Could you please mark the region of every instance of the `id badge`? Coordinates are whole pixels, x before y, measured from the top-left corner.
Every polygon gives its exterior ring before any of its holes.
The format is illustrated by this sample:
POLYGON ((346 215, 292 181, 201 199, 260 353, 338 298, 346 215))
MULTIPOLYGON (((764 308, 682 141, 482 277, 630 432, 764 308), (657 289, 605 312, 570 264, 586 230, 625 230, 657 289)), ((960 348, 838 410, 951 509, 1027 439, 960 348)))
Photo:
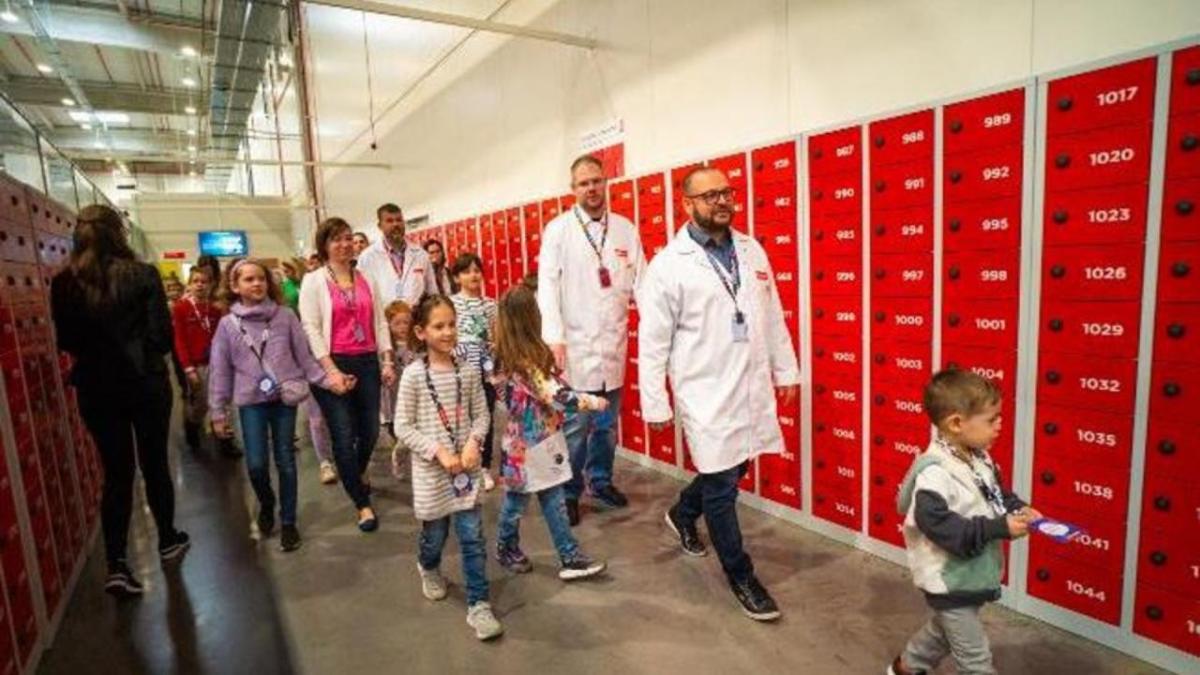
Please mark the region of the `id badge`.
POLYGON ((402 281, 397 281, 395 288, 395 298, 404 298, 404 285, 402 281))
POLYGON ((261 393, 265 395, 270 395, 275 392, 278 386, 274 379, 268 375, 264 375, 260 380, 258 387, 261 393))
POLYGON ((612 287, 612 280, 610 270, 604 266, 598 268, 600 287, 606 289, 612 287))
POLYGON ((741 343, 748 342, 748 325, 744 313, 740 312, 736 312, 731 323, 733 340, 736 343, 741 343))
POLYGON ((1043 518, 1030 523, 1030 527, 1033 531, 1062 543, 1068 542, 1076 538, 1082 534, 1083 530, 1077 526, 1062 522, 1053 520, 1047 518, 1043 518))
POLYGON ((361 343, 366 341, 366 337, 365 330, 361 324, 356 323, 354 326, 354 337, 355 341, 361 343))
POLYGON ((472 490, 472 479, 468 473, 463 472, 454 476, 452 480, 452 489, 455 497, 463 497, 469 495, 472 490))

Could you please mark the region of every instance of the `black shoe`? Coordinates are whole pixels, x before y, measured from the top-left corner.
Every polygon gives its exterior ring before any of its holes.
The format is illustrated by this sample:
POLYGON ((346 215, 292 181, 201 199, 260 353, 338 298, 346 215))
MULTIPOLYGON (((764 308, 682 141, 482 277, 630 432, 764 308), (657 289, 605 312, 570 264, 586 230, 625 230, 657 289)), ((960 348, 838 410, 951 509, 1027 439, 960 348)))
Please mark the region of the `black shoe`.
POLYGON ((606 569, 606 563, 602 561, 597 561, 579 553, 574 559, 562 562, 557 576, 564 581, 573 581, 592 577, 601 573, 606 569))
POLYGON ((628 500, 614 485, 608 485, 593 493, 594 498, 608 508, 622 508, 628 506, 628 500))
POLYGON ((751 576, 746 582, 731 582, 731 589, 740 603, 745 614, 756 621, 772 621, 778 619, 781 615, 780 610, 765 588, 760 584, 756 577, 751 576))
POLYGON ((218 444, 219 450, 221 454, 229 458, 238 458, 242 457, 243 453, 235 444, 232 439, 219 439, 218 444))
POLYGON ((257 524, 261 538, 266 538, 270 536, 274 529, 275 522, 273 509, 261 508, 257 520, 257 524))
POLYGON ((142 595, 145 589, 136 578, 124 560, 109 564, 109 570, 104 587, 106 592, 117 597, 134 597, 142 595))
POLYGON ((181 560, 190 547, 190 538, 186 532, 180 531, 176 531, 172 539, 164 542, 160 542, 159 551, 161 562, 165 564, 181 560))
POLYGON ((568 498, 565 500, 569 523, 571 527, 577 526, 580 522, 579 503, 577 499, 568 498))
POLYGON ((281 529, 280 546, 282 551, 287 552, 291 552, 300 548, 302 542, 300 534, 295 525, 290 525, 284 524, 281 529))
POLYGON ((705 546, 700 539, 695 525, 684 523, 676 513, 676 507, 672 506, 665 514, 665 521, 669 527, 679 539, 681 548, 685 554, 695 557, 702 557, 708 554, 705 546))
POLYGON ((186 443, 191 451, 197 451, 200 449, 201 437, 201 432, 199 424, 184 421, 184 430, 186 443))

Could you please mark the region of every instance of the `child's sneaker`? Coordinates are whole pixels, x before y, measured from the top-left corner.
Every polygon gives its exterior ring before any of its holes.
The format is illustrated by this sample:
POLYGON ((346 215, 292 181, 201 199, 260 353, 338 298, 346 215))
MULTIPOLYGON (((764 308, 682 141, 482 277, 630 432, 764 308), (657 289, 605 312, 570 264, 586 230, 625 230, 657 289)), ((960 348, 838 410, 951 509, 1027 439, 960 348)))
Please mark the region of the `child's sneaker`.
POLYGON ((143 595, 144 589, 124 560, 120 560, 110 565, 104 588, 106 592, 117 597, 133 597, 143 595))
POLYGON ((568 561, 564 561, 558 573, 559 578, 564 581, 570 581, 583 579, 591 577, 601 573, 606 569, 606 563, 602 561, 596 561, 583 554, 578 554, 576 557, 568 561))
POLYGON ((418 570, 421 578, 423 595, 429 600, 434 601, 439 601, 443 599, 447 596, 447 584, 439 569, 429 570, 424 570, 418 562, 418 570))
POLYGON ((892 663, 886 670, 885 675, 926 675, 926 671, 916 671, 906 668, 903 664, 901 656, 897 656, 892 663))
POLYGON ((532 568, 532 563, 519 547, 509 547, 497 546, 496 560, 502 567, 510 572, 517 574, 522 574, 530 572, 532 568))
POLYGON ((280 547, 283 552, 291 552, 301 548, 302 540, 298 528, 294 525, 284 524, 281 529, 280 547))
POLYGON ((182 559, 190 547, 190 539, 187 533, 182 531, 176 531, 174 536, 170 541, 161 542, 159 547, 160 559, 163 565, 182 559))
POLYGON ((337 474, 334 466, 331 462, 325 461, 320 463, 320 480, 322 484, 332 484, 337 482, 337 474))
POLYGON ((484 641, 493 639, 503 634, 503 627, 494 614, 488 602, 478 602, 468 608, 467 622, 474 630, 478 639, 484 641))

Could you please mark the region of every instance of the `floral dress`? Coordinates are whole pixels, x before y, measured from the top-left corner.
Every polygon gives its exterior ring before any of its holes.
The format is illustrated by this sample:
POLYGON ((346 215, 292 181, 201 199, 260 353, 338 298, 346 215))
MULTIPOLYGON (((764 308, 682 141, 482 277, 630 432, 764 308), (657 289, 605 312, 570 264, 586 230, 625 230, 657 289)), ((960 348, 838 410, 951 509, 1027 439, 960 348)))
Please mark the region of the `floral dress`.
POLYGON ((498 392, 508 411, 508 422, 502 439, 503 461, 501 480, 506 489, 521 492, 537 492, 566 482, 572 477, 563 428, 566 415, 597 407, 599 398, 572 390, 559 376, 534 376, 532 383, 519 375, 507 374, 502 381, 498 392))

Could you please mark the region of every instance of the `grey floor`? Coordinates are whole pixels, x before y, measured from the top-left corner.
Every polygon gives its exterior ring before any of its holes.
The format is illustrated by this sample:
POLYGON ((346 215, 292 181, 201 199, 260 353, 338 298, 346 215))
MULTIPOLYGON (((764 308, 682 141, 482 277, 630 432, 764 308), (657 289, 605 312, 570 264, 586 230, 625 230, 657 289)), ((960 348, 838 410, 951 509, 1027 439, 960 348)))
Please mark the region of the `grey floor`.
MULTIPOLYGON (((747 508, 741 511, 743 530, 760 575, 785 612, 783 620, 768 626, 743 618, 725 585, 715 558, 692 559, 679 555, 661 521, 680 484, 651 470, 618 461, 617 480, 633 501, 630 509, 608 512, 585 510, 583 523, 576 531, 586 552, 609 560, 610 572, 602 579, 570 585, 557 581, 551 545, 535 506, 522 528, 524 546, 536 564, 533 573, 513 578, 489 561, 493 603, 508 632, 494 644, 477 643, 466 624, 457 546, 451 539, 443 566, 453 585, 448 600, 432 604, 421 597, 414 556, 418 526, 411 513, 409 489, 390 478, 386 451, 378 451, 373 471, 382 528, 371 536, 357 532, 353 511, 339 486, 320 486, 311 449, 301 449, 301 526, 306 539, 301 551, 283 555, 274 538, 261 543, 251 536, 252 501, 241 462, 185 451, 177 452, 179 522, 193 535, 194 547, 179 572, 165 577, 154 558, 153 523, 142 508, 135 518, 131 555, 138 561, 148 593, 139 601, 118 604, 102 593, 103 556, 98 544, 76 589, 56 641, 38 668, 42 673, 373 673, 728 673, 879 673, 923 620, 925 610, 904 569, 747 508)), ((1159 673, 1152 666, 997 606, 984 611, 998 668, 1005 673, 1159 673)), ((492 541, 499 492, 487 496, 487 537, 492 541)))

